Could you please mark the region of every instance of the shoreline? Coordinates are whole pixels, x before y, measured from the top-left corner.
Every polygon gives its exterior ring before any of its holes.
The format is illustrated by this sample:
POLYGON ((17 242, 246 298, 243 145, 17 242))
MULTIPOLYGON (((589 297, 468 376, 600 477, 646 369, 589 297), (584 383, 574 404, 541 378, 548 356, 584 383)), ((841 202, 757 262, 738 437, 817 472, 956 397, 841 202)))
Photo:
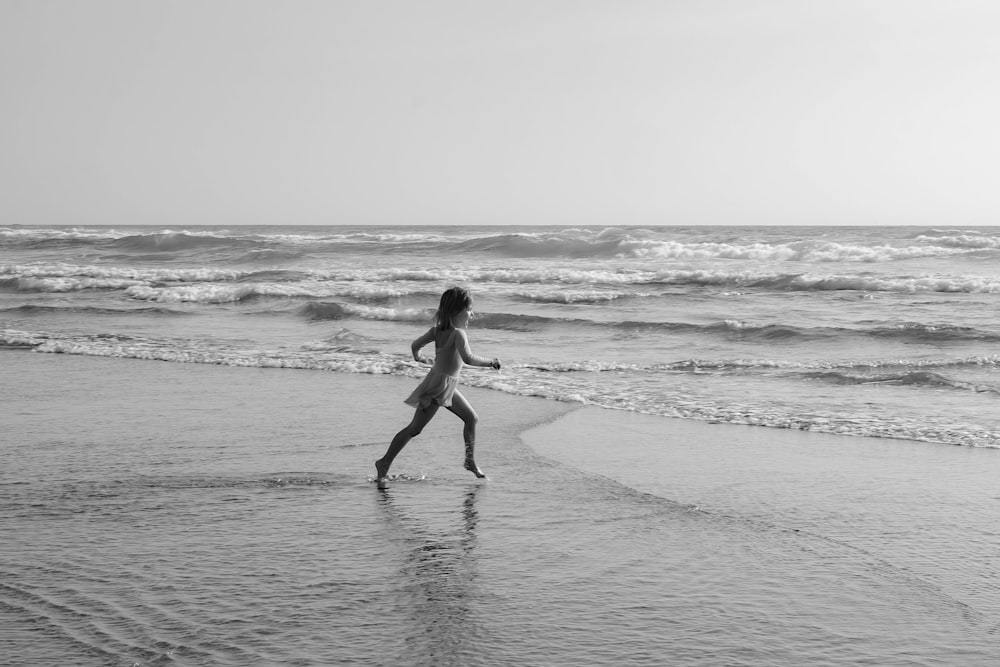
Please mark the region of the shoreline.
MULTIPOLYGON (((374 461, 384 451, 393 435, 411 419, 413 410, 402 402, 419 380, 402 376, 176 362, 88 355, 37 353, 22 349, 1 350, 8 382, 0 390, 0 400, 10 407, 11 431, 53 439, 85 437, 90 446, 108 447, 125 437, 172 446, 178 439, 219 453, 219 460, 210 466, 222 471, 229 462, 224 458, 260 443, 271 454, 257 457, 260 466, 270 459, 275 470, 323 470, 325 455, 338 448, 347 448, 357 472, 374 479, 374 461), (217 434, 218 443, 204 443, 199 428, 210 438, 217 434), (274 448, 273 442, 303 443, 274 448)), ((477 459, 487 472, 491 456, 519 441, 520 433, 553 420, 580 406, 460 385, 480 416, 477 459)), ((390 473, 395 475, 417 466, 424 474, 436 465, 424 450, 464 453, 460 420, 443 410, 402 453, 390 473)))
MULTIPOLYGON (((587 409, 598 409, 616 413, 644 415, 654 419, 678 420, 707 425, 721 425, 759 429, 771 432, 798 432, 869 440, 873 439, 923 443, 936 446, 1000 450, 1000 446, 979 443, 970 435, 944 438, 936 429, 931 429, 936 436, 900 435, 891 430, 873 433, 845 433, 831 427, 813 425, 808 428, 790 426, 783 421, 772 424, 725 420, 718 417, 681 414, 660 414, 632 408, 620 408, 595 402, 582 402, 534 393, 520 393, 504 388, 505 380, 489 377, 477 377, 478 369, 473 369, 460 384, 464 391, 470 392, 482 390, 490 394, 501 394, 515 400, 522 398, 544 400, 564 407, 559 412, 587 409)), ((180 356, 164 353, 124 353, 111 346, 103 352, 80 352, 71 345, 64 348, 57 345, 54 350, 36 351, 39 341, 25 339, 0 346, 0 352, 17 352, 59 356, 158 362, 174 364, 243 369, 301 371, 352 377, 383 377, 409 382, 419 381, 423 374, 417 368, 411 375, 388 372, 355 372, 274 358, 251 360, 235 355, 230 359, 196 355, 180 356)))

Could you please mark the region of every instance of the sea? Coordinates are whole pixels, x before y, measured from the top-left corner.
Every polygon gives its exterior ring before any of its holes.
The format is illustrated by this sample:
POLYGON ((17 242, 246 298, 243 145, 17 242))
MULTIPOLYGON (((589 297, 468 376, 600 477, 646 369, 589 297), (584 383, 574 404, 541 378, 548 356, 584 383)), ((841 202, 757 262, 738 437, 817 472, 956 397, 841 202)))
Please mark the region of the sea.
POLYGON ((504 369, 500 374, 467 374, 466 382, 497 391, 664 416, 978 447, 1000 447, 1000 270, 1000 228, 818 227, 511 228, 507 227, 311 227, 277 226, 185 229, 0 227, 0 345, 42 352, 419 377, 425 369, 411 360, 408 343, 429 326, 441 292, 454 284, 469 288, 474 297, 473 348, 502 358, 504 369))
POLYGON ((1000 227, 670 226, 666 227, 434 226, 34 226, 0 225, 0 357, 5 367, 0 517, 0 661, 6 664, 195 665, 453 664, 458 665, 987 665, 1000 658, 1000 497, 993 483, 1000 462, 1000 227), (454 284, 471 290, 475 313, 468 330, 474 354, 501 358, 502 369, 465 369, 461 385, 481 416, 479 460, 491 481, 478 483, 460 469, 459 428, 441 417, 399 457, 387 492, 374 489, 372 463, 408 416, 401 401, 428 368, 412 360, 409 343, 429 327, 441 292, 454 284))

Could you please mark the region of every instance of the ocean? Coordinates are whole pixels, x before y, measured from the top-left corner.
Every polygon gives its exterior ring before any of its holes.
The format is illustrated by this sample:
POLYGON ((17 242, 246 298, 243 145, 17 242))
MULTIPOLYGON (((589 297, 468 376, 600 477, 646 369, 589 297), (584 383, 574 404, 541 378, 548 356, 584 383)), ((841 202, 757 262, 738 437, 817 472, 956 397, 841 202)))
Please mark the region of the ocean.
POLYGON ((504 360, 504 373, 466 373, 466 383, 498 391, 665 416, 857 435, 900 438, 963 446, 1000 447, 1000 411, 996 410, 1000 357, 1000 229, 671 227, 648 229, 282 227, 166 229, 0 227, 0 345, 50 352, 217 364, 419 376, 424 372, 409 356, 407 344, 427 327, 441 291, 454 284, 470 287, 475 299, 474 345, 504 360))
POLYGON ((7 664, 368 664, 987 665, 1000 658, 1000 504, 992 481, 1000 471, 1000 228, 834 227, 287 227, 0 227, 0 356, 5 362, 4 469, 0 476, 0 635, 7 664), (426 370, 409 356, 409 343, 429 326, 440 292, 455 284, 471 289, 476 314, 468 330, 474 353, 503 360, 502 371, 466 368, 461 383, 481 416, 478 458, 491 480, 479 483, 461 469, 460 428, 442 415, 399 456, 388 491, 375 490, 372 462, 409 417, 402 401, 426 370))

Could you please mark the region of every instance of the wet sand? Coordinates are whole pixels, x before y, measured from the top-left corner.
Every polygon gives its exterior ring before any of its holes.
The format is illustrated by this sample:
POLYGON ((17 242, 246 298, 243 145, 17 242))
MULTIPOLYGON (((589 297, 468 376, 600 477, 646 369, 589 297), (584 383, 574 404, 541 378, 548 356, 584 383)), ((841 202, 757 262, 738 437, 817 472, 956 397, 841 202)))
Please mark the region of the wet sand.
POLYGON ((7 663, 293 665, 529 665, 676 664, 695 665, 993 665, 997 627, 995 563, 984 557, 996 548, 995 494, 984 496, 997 456, 989 452, 646 417, 476 389, 464 390, 481 416, 477 461, 490 477, 480 481, 462 468, 461 421, 444 412, 397 458, 387 490, 375 489, 373 463, 411 413, 402 401, 416 382, 393 377, 171 363, 1 351, 6 380, 0 387, 7 436, 0 482, 0 577, 7 663), (959 518, 962 536, 944 524, 959 518))

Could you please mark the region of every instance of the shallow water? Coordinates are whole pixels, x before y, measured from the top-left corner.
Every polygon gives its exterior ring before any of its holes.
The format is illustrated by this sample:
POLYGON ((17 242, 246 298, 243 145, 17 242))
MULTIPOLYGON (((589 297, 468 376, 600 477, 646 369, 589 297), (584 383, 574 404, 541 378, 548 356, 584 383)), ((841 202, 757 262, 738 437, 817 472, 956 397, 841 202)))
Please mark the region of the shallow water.
POLYGON ((556 418, 573 406, 476 389, 466 390, 482 417, 478 460, 492 479, 481 483, 461 469, 460 422, 442 414, 399 457, 387 492, 371 484, 372 463, 408 412, 401 402, 412 380, 303 371, 161 363, 7 351, 1 354, 10 382, 0 389, 15 440, 5 439, 0 487, 0 615, 6 664, 323 665, 327 664, 522 665, 682 664, 687 665, 993 665, 1000 618, 987 584, 995 584, 995 571, 981 568, 977 590, 961 585, 996 547, 991 506, 974 516, 996 451, 949 447, 929 451, 942 460, 941 478, 914 476, 908 463, 881 470, 870 464, 893 454, 822 445, 815 434, 728 426, 731 440, 691 442, 684 452, 648 449, 650 433, 661 443, 684 435, 684 420, 657 419, 652 429, 619 412, 602 412, 618 439, 581 438, 571 415, 526 435, 539 454, 516 438, 517 429, 556 418), (933 499, 925 523, 907 521, 923 511, 870 517, 865 508, 903 508, 919 491, 891 498, 907 479, 933 499), (950 511, 968 512, 967 560, 943 524, 950 511), (792 439, 811 456, 786 451, 752 435, 778 433, 792 439), (874 477, 886 498, 862 506, 855 495, 874 477), (538 439, 580 454, 549 458, 538 439), (646 447, 645 467, 637 467, 627 443, 646 447), (604 459, 590 471, 589 456, 604 459))
POLYGON ((585 409, 528 432, 524 439, 539 452, 593 474, 600 474, 628 487, 716 517, 793 532, 828 549, 832 559, 869 559, 926 591, 935 590, 946 604, 964 608, 981 623, 985 636, 1000 632, 1000 563, 993 557, 1000 545, 1000 500, 995 483, 1000 474, 1000 456, 997 451, 888 440, 684 422, 665 428, 661 419, 635 414, 608 420, 606 411, 585 409))

